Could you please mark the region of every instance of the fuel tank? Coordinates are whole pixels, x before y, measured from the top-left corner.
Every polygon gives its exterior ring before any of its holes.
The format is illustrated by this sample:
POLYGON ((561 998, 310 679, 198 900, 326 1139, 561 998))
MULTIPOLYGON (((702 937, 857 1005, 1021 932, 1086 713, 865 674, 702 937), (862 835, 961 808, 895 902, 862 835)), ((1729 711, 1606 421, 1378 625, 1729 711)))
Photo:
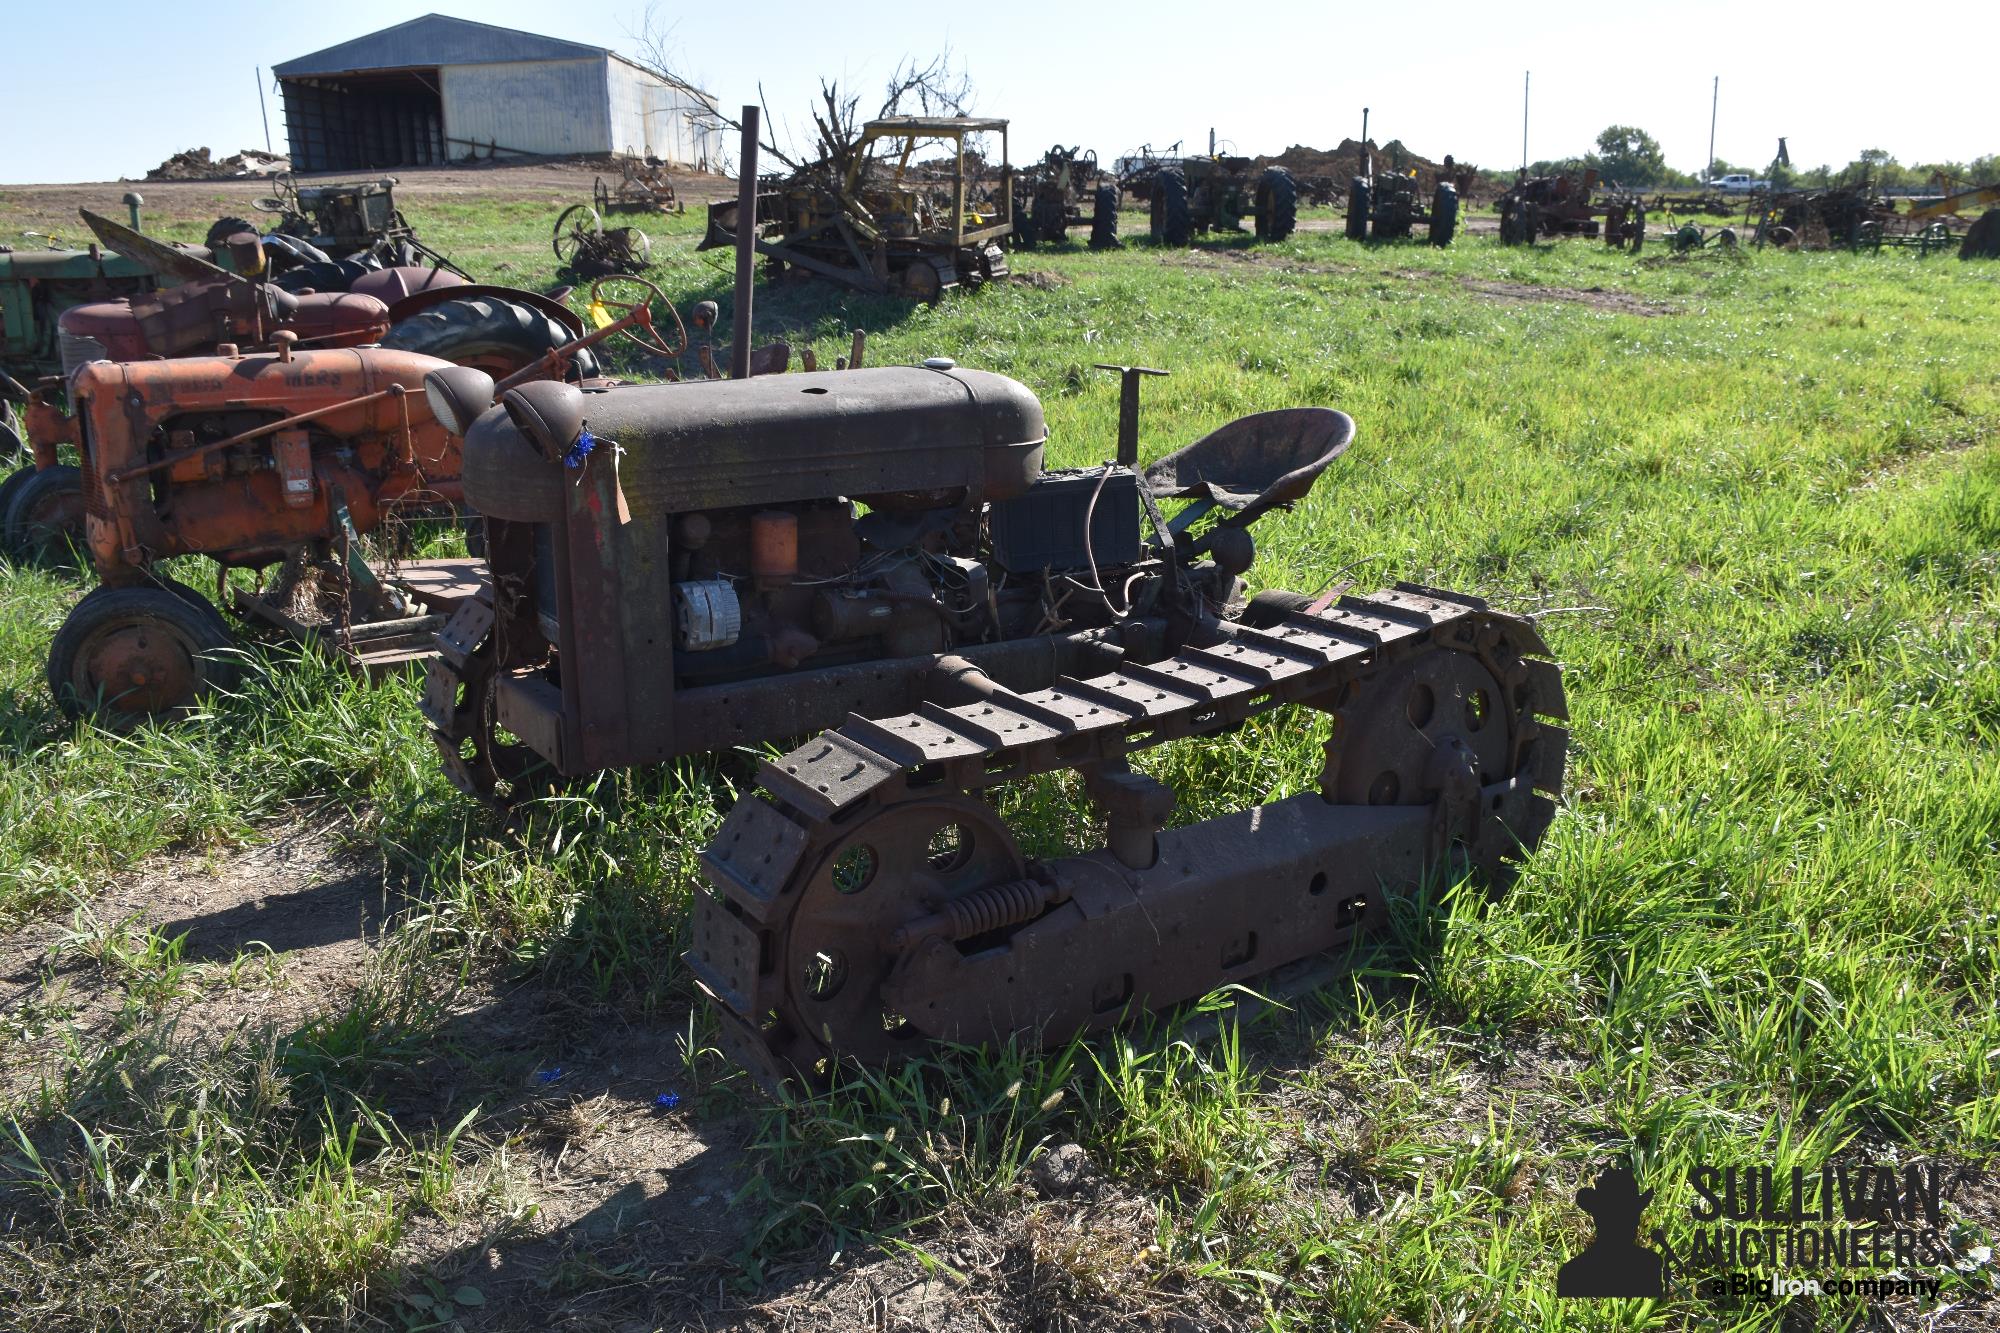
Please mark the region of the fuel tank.
POLYGON ((57 319, 64 374, 91 360, 136 361, 151 356, 179 356, 211 350, 220 342, 264 343, 277 328, 288 328, 313 348, 351 347, 379 340, 389 329, 388 305, 375 297, 351 293, 317 293, 298 296, 272 288, 256 289, 244 284, 191 286, 72 307, 57 319))
MULTIPOLYGON (((583 390, 585 427, 599 442, 616 442, 622 491, 633 517, 845 497, 888 509, 1010 498, 1024 493, 1040 473, 1046 430, 1041 406, 1029 388, 1002 375, 974 370, 884 367, 661 385, 619 386, 583 390)), ((528 492, 560 485, 561 467, 528 447, 501 407, 476 421, 466 440, 467 501, 483 512, 529 520, 545 516, 528 492)))

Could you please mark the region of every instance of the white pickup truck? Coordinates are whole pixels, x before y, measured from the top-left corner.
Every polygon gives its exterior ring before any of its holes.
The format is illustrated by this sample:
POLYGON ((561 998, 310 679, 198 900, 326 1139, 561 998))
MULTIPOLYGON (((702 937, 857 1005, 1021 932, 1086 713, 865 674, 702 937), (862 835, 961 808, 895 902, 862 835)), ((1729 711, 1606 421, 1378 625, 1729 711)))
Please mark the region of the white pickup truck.
POLYGON ((1755 179, 1747 173, 1729 173, 1705 182, 1707 187, 1725 194, 1752 193, 1768 190, 1771 183, 1767 180, 1755 179))

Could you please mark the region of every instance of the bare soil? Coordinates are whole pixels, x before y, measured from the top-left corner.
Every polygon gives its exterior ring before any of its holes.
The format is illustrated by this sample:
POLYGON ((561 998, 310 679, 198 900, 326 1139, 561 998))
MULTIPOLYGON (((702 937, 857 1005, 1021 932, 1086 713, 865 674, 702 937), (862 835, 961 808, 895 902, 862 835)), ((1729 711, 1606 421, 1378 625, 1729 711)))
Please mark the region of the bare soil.
MULTIPOLYGON (((72 241, 81 233, 76 210, 84 206, 122 221, 126 217, 121 197, 130 190, 142 194, 144 218, 181 223, 206 223, 227 215, 252 216, 255 200, 276 194, 270 178, 194 181, 122 181, 97 183, 0 185, 0 214, 12 228, 52 233, 72 241)), ((420 204, 427 199, 549 200, 570 203, 590 199, 594 179, 607 173, 604 167, 588 163, 551 161, 512 165, 399 168, 392 171, 317 174, 299 177, 302 182, 396 178, 398 203, 420 204)), ((692 173, 673 174, 677 197, 689 207, 735 195, 736 183, 728 178, 692 173)), ((0 244, 12 243, 19 237, 0 234, 0 244)), ((616 184, 615 168, 607 179, 616 184)))
POLYGON ((69 917, 31 921, 0 941, 0 1012, 12 1017, 13 1028, 0 1050, 0 1099, 13 1100, 56 1069, 70 1039, 88 1050, 148 1015, 125 1008, 138 967, 120 961, 119 953, 141 950, 149 932, 167 941, 185 935, 179 958, 188 965, 184 982, 160 993, 150 1008, 171 1011, 187 1035, 218 1033, 246 1025, 295 1023, 341 1003, 354 984, 391 907, 378 860, 348 849, 339 830, 325 826, 290 829, 259 846, 220 854, 169 856, 92 893, 81 893, 69 917))
POLYGON ((1469 279, 1462 282, 1466 289, 1487 300, 1503 305, 1523 305, 1547 302, 1571 302, 1614 313, 1651 317, 1676 313, 1676 308, 1668 303, 1648 300, 1626 293, 1599 287, 1580 289, 1469 279))
MULTIPOLYGON (((906 1236, 932 1263, 908 1251, 837 1252, 831 1238, 752 1277, 742 1266, 768 1207, 738 1198, 755 1171, 745 1152, 767 1107, 737 1081, 716 1089, 691 1084, 682 1047, 685 1013, 642 1023, 570 990, 491 977, 459 993, 419 1059, 375 1100, 418 1142, 450 1127, 476 1106, 482 1112, 461 1147, 460 1184, 445 1210, 416 1218, 372 1307, 394 1318, 405 1282, 478 1287, 484 1306, 459 1312, 466 1330, 722 1328, 805 1330, 859 1328, 974 1333, 1002 1330, 1143 1329, 1193 1333, 1236 1327, 1224 1313, 1145 1281, 1154 1204, 1085 1172, 1082 1187, 1045 1201, 1028 1185, 980 1212, 961 1210, 906 1236)), ((282 829, 260 844, 213 854, 174 853, 79 896, 70 918, 31 921, 0 941, 0 1105, 19 1104, 81 1051, 100 1049, 141 1023, 170 1016, 183 1037, 292 1026, 340 1012, 397 928, 405 903, 388 883, 378 854, 358 851, 342 825, 282 829), (148 1002, 142 978, 152 971, 123 961, 148 937, 180 938, 181 980, 148 1002)))

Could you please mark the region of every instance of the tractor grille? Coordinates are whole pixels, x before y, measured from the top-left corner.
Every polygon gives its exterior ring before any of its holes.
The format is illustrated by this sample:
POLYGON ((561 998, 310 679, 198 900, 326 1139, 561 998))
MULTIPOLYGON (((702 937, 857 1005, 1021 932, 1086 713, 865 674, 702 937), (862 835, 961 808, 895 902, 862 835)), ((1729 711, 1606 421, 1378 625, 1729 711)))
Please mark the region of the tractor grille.
POLYGON ((96 464, 85 403, 79 402, 76 406, 81 479, 86 515, 109 522, 112 517, 105 502, 96 464))
POLYGON ((67 379, 80 367, 92 361, 107 359, 105 347, 100 341, 92 337, 75 335, 59 329, 59 350, 63 376, 67 379))

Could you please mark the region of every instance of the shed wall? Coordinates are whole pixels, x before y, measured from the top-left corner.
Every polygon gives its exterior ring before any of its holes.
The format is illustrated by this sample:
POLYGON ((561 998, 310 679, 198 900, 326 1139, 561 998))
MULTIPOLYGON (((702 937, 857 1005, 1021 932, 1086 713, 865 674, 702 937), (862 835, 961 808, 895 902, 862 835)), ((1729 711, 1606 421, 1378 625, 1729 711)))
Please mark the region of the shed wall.
POLYGON ((718 164, 722 138, 719 128, 703 123, 710 109, 696 96, 620 59, 607 59, 610 122, 615 151, 654 156, 682 166, 710 169, 718 164))
POLYGON ((440 75, 445 132, 452 157, 463 157, 490 144, 524 153, 541 154, 606 153, 614 148, 606 101, 606 57, 560 61, 532 61, 443 66, 440 75))

